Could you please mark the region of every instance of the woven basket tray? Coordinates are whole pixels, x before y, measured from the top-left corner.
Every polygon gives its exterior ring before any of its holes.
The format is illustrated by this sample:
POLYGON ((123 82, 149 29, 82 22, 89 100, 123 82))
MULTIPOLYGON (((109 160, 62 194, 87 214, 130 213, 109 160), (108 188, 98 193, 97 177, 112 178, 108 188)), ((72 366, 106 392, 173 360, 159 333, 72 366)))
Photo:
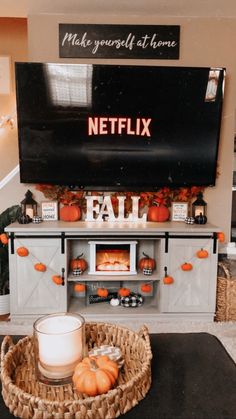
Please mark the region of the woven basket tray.
POLYGON ((152 355, 148 330, 145 326, 137 333, 125 328, 116 325, 104 323, 85 323, 86 339, 89 351, 95 346, 99 346, 103 344, 108 344, 120 347, 125 363, 119 374, 117 385, 107 393, 94 397, 89 397, 75 392, 71 384, 60 386, 47 386, 36 381, 34 367, 33 338, 28 336, 20 340, 14 345, 10 337, 6 336, 3 341, 1 349, 1 374, 3 399, 12 414, 19 418, 27 419, 31 418, 36 419, 108 419, 115 418, 127 412, 144 398, 151 386, 151 363, 152 355))
POLYGON ((229 321, 236 320, 236 278, 231 276, 230 271, 224 263, 219 262, 218 266, 223 272, 224 276, 218 276, 217 281, 217 285, 216 308, 216 318, 215 316, 216 321, 229 321))

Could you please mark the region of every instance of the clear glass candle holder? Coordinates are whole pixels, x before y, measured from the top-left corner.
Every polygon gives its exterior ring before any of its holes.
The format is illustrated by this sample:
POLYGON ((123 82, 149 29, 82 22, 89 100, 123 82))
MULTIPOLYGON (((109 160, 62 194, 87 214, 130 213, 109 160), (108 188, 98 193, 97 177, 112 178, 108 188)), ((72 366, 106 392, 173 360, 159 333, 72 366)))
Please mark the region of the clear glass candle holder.
POLYGON ((34 332, 34 341, 36 372, 38 381, 50 385, 62 385, 70 382, 76 365, 81 361, 84 356, 85 346, 85 330, 84 326, 85 322, 83 317, 75 313, 55 313, 40 318, 36 320, 33 326, 34 332))

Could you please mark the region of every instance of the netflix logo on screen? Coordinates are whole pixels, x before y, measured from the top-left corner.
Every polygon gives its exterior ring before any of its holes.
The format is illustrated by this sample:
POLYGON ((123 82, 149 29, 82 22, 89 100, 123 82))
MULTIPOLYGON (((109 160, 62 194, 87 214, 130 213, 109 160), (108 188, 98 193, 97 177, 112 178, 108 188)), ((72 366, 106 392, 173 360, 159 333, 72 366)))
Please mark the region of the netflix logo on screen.
POLYGON ((120 135, 124 134, 133 136, 132 135, 144 137, 151 137, 151 126, 152 118, 140 118, 118 117, 101 117, 95 116, 97 117, 88 117, 88 136, 101 135, 120 135))

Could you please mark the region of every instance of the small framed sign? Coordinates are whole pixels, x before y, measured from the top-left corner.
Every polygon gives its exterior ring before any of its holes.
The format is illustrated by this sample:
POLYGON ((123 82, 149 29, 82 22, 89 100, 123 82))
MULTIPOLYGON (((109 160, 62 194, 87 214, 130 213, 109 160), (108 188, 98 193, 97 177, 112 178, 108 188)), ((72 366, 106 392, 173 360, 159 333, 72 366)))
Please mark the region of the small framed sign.
POLYGON ((46 201, 41 203, 42 215, 42 219, 46 221, 53 221, 58 220, 58 202, 56 201, 46 201))
POLYGON ((174 221, 184 221, 185 219, 188 215, 188 203, 184 202, 174 202, 173 204, 172 202, 171 215, 171 220, 174 221))

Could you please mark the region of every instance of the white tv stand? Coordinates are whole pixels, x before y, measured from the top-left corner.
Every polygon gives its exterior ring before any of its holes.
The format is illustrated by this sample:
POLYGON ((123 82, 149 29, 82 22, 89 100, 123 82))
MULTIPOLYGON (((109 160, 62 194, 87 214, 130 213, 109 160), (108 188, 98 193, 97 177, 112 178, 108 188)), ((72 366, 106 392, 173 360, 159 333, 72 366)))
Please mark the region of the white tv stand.
POLYGON ((182 222, 155 223, 82 222, 45 221, 40 224, 31 224, 22 225, 18 223, 13 223, 5 229, 10 235, 9 246, 11 310, 11 321, 17 324, 31 322, 40 316, 48 313, 69 311, 78 312, 90 321, 118 322, 122 324, 152 324, 159 321, 177 321, 181 320, 200 321, 213 321, 215 313, 218 245, 217 240, 218 227, 209 224, 201 225, 188 225, 182 222), (156 269, 151 276, 144 275, 138 269, 137 275, 92 275, 85 272, 79 277, 72 276, 69 269, 69 260, 82 253, 89 264, 89 243, 90 239, 101 240, 137 240, 137 265, 144 252, 156 260, 156 269), (87 293, 96 293, 96 287, 100 284, 113 286, 118 289, 121 285, 137 291, 140 283, 152 281, 153 287, 153 295, 145 298, 144 304, 138 308, 113 307, 108 303, 101 303, 89 304, 87 296, 78 298, 73 295, 73 284, 75 280, 86 284, 87 293), (52 275, 64 273, 64 285, 60 286, 53 284, 52 275), (163 280, 165 267, 174 280, 173 285, 164 285, 163 280), (22 246, 27 247, 30 254, 26 257, 18 257, 16 250, 22 246), (202 248, 206 249, 210 255, 205 259, 199 259, 195 253, 202 248), (45 264, 48 269, 44 272, 39 272, 34 269, 34 263, 41 262, 45 264), (185 262, 190 262, 193 266, 193 270, 186 272, 182 271, 181 266, 185 262))

